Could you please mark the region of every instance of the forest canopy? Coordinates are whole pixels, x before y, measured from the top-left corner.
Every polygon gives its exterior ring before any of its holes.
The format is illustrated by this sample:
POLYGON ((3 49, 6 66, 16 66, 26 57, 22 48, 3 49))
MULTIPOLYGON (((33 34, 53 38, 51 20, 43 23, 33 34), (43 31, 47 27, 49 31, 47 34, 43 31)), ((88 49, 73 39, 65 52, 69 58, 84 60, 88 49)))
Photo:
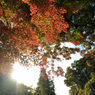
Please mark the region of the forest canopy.
POLYGON ((56 60, 60 61, 64 59, 68 60, 72 58, 71 57, 70 55, 76 53, 76 52, 80 52, 82 56, 84 56, 87 58, 92 55, 93 55, 92 50, 93 46, 95 46, 95 4, 94 0, 90 1, 86 0, 83 2, 79 0, 67 0, 37 0, 0 0, 0 57, 0 72, 4 73, 9 71, 11 68, 12 64, 16 62, 17 61, 22 64, 26 66, 30 66, 31 68, 32 64, 31 63, 33 63, 33 65, 37 65, 40 66, 41 70, 45 72, 49 65, 53 66, 52 67, 50 71, 48 71, 48 76, 52 73, 58 76, 60 75, 63 76, 64 72, 62 68, 58 66, 56 72, 53 67, 54 65, 54 61, 56 60), (80 45, 84 47, 83 51, 78 48, 71 48, 64 46, 60 47, 61 43, 69 42, 74 44, 75 46, 80 45), (63 57, 61 60, 59 57, 59 55, 63 57), (51 61, 50 63, 48 60, 49 58, 51 61))

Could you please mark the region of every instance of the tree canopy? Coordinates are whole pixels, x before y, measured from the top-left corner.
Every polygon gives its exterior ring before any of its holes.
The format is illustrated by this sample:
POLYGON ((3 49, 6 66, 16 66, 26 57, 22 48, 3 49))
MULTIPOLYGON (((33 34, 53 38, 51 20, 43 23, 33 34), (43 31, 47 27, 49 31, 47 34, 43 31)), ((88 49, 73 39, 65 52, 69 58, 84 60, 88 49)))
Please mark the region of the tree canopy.
POLYGON ((72 66, 67 68, 67 73, 66 71, 65 77, 66 79, 64 80, 65 84, 71 88, 70 91, 70 95, 94 95, 95 93, 95 77, 94 79, 95 75, 95 49, 94 47, 93 53, 94 55, 87 57, 89 58, 84 58, 86 57, 79 59, 81 60, 76 61, 70 65, 72 66), (93 94, 90 94, 91 93, 93 94))
MULTIPOLYGON (((95 10, 95 3, 93 0, 90 2, 86 0, 83 2, 79 0, 74 0, 72 3, 72 0, 67 0, 69 1, 63 0, 19 0, 13 1, 15 0, 0 0, 0 56, 1 54, 0 61, 0 71, 4 73, 8 71, 11 67, 13 62, 17 61, 26 66, 28 66, 32 64, 30 63, 34 63, 34 65, 39 65, 44 72, 45 72, 48 67, 48 65, 50 65, 54 66, 54 63, 53 63, 55 59, 59 61, 62 60, 58 57, 59 55, 63 56, 63 58, 67 60, 71 58, 69 54, 74 54, 75 52, 79 52, 83 55, 88 52, 91 56, 92 52, 91 49, 95 44, 95 34, 94 36, 95 30, 95 14, 94 16, 95 10), (83 45, 85 49, 81 51, 80 50, 79 48, 70 48, 63 46, 62 48, 60 45, 65 42, 70 42, 74 44, 75 45, 83 45), (51 59, 51 62, 48 61, 48 59, 51 59)), ((58 67, 56 71, 53 69, 51 70, 54 74, 63 76, 63 71, 61 67, 58 67)))

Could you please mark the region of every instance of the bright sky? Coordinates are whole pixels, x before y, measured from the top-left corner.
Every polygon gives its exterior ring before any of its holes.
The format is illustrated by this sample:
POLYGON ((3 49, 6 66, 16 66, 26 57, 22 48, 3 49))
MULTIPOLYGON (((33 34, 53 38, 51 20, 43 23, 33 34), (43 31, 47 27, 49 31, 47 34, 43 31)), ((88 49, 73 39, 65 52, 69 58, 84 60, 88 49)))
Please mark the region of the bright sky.
POLYGON ((12 78, 16 80, 18 83, 22 83, 28 86, 33 86, 34 89, 35 87, 36 89, 38 80, 40 73, 40 68, 38 67, 37 66, 27 70, 28 69, 20 65, 19 64, 17 61, 13 67, 12 78))
MULTIPOLYGON (((67 95, 69 95, 69 89, 71 89, 64 84, 64 79, 66 78, 62 77, 56 77, 54 81, 57 95, 64 95, 62 94, 67 95)), ((67 60, 63 60, 63 61, 58 63, 60 67, 61 66, 62 67, 65 73, 66 73, 66 68, 69 66, 71 66, 71 62, 72 63, 76 60, 80 59, 81 57, 79 53, 75 53, 77 54, 71 54, 71 58, 73 59, 67 60)), ((61 44, 61 48, 64 44, 67 48, 68 47, 74 48, 75 46, 75 45, 71 43, 67 43, 67 42, 63 44, 61 44)), ((82 47, 81 46, 81 48, 82 48, 82 47)))
MULTIPOLYGON (((62 77, 56 77, 54 81, 57 95, 63 95, 63 94, 65 95, 69 95, 69 89, 71 89, 64 84, 64 79, 66 78, 62 77)), ((77 54, 70 56, 73 58, 70 60, 66 60, 62 61, 62 64, 61 62, 57 64, 61 64, 59 65, 63 68, 64 72, 66 72, 66 68, 71 65, 72 62, 73 64, 74 60, 77 60, 81 58, 80 54, 79 53, 75 53, 77 54)))
MULTIPOLYGON (((32 68, 28 70, 24 67, 20 66, 19 63, 16 63, 13 67, 14 71, 12 73, 12 78, 13 78, 19 83, 23 83, 28 86, 31 86, 32 84, 32 87, 36 88, 37 86, 38 79, 40 74, 40 68, 38 67, 32 67, 32 68)), ((56 94, 59 95, 64 95, 62 94, 66 95, 69 95, 69 89, 64 83, 64 77, 56 77, 54 80, 56 94)), ((56 60, 55 65, 57 63, 57 66, 61 66, 63 68, 64 72, 66 72, 66 68, 71 65, 72 62, 73 64, 74 60, 77 60, 81 58, 80 54, 78 53, 75 54, 70 56, 73 58, 70 60, 63 60, 62 62, 58 62, 56 60)), ((65 46, 73 47, 74 49, 75 46, 73 44, 69 43, 65 43, 65 46)), ((61 46, 64 45, 63 43, 61 46)))

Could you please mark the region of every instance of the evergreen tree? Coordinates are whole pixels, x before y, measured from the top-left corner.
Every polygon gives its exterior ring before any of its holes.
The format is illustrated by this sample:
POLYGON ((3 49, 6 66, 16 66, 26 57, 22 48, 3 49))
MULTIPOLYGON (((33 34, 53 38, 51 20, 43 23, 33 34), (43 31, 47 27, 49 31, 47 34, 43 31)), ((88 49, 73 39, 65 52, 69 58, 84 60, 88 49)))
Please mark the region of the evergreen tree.
POLYGON ((48 78, 47 79, 46 81, 44 78, 46 75, 47 74, 43 75, 41 70, 40 78, 39 79, 38 86, 35 91, 34 95, 55 95, 55 92, 53 80, 52 80, 48 78))
POLYGON ((66 79, 64 80, 65 84, 71 88, 70 91, 70 95, 95 95, 92 93, 95 93, 95 48, 93 48, 92 53, 93 51, 93 55, 85 54, 85 57, 81 58, 80 60, 76 61, 70 65, 72 66, 67 68, 67 73, 66 71, 65 77, 66 79))

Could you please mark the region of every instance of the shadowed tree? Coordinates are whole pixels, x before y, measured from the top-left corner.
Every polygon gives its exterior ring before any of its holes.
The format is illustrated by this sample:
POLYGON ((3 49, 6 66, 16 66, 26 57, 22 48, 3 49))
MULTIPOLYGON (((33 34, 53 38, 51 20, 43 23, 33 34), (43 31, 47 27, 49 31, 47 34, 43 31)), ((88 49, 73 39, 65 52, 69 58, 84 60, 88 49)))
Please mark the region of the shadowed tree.
POLYGON ((49 79, 46 74, 44 76, 42 71, 41 70, 40 78, 39 79, 38 86, 35 91, 34 95, 55 95, 55 89, 54 85, 53 80, 49 79))
MULTIPOLYGON (((67 73, 66 71, 65 77, 66 79, 64 80, 65 84, 71 88, 70 91, 71 94, 69 95, 75 95, 73 94, 78 95, 76 94, 83 95, 89 95, 90 93, 94 93, 95 91, 95 79, 94 81, 95 73, 95 48, 93 48, 92 53, 93 51, 93 55, 89 56, 86 54, 85 57, 80 59, 81 60, 76 61, 70 65, 72 66, 67 68, 67 73)), ((93 95, 95 94, 90 94, 93 95)))
POLYGON ((32 88, 28 87, 23 84, 19 84, 15 81, 10 78, 10 75, 6 74, 4 76, 1 72, 0 75, 0 95, 32 95, 32 88))

